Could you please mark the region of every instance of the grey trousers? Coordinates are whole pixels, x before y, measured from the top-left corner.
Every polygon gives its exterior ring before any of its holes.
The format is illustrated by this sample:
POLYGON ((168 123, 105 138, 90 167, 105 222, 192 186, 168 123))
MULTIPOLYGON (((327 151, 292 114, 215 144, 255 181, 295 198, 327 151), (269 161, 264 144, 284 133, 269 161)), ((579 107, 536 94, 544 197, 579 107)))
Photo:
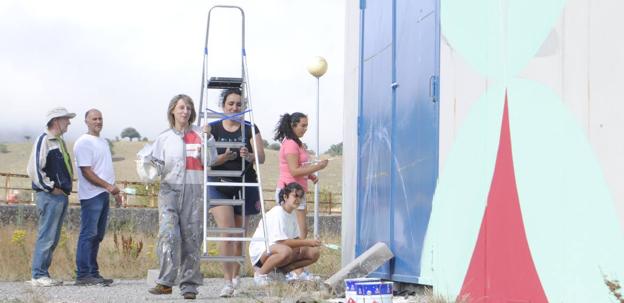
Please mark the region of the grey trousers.
POLYGON ((160 272, 156 283, 167 286, 173 286, 179 273, 180 277, 180 287, 181 293, 197 293, 197 286, 202 285, 203 277, 200 271, 200 253, 202 242, 202 231, 203 201, 202 185, 176 185, 161 183, 159 195, 159 232, 157 253, 160 261, 160 272))

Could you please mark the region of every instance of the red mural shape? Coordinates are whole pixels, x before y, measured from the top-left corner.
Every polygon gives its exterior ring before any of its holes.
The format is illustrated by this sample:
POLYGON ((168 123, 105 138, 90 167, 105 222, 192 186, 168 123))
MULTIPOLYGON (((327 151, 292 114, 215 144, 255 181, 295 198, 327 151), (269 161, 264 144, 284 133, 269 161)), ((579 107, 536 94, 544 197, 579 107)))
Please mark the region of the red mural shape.
POLYGON ((484 216, 482 221, 478 238, 471 260, 458 300, 465 302, 548 302, 532 259, 525 232, 516 184, 513 163, 510 130, 509 126, 507 94, 506 93, 499 145, 495 167, 484 216))

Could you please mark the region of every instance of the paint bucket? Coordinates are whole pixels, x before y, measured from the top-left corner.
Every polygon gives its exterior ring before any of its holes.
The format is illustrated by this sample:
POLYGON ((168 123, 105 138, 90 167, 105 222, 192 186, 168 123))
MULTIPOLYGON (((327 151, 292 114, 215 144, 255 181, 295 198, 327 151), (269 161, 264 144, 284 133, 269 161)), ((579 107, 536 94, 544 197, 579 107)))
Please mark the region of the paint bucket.
POLYGON ((356 303, 391 303, 393 299, 393 282, 383 282, 380 281, 376 282, 356 283, 356 288, 357 298, 356 303))
POLYGON ((353 278, 351 279, 346 279, 344 280, 345 286, 345 302, 348 303, 356 303, 357 301, 356 284, 360 283, 375 282, 380 282, 380 278, 353 278))

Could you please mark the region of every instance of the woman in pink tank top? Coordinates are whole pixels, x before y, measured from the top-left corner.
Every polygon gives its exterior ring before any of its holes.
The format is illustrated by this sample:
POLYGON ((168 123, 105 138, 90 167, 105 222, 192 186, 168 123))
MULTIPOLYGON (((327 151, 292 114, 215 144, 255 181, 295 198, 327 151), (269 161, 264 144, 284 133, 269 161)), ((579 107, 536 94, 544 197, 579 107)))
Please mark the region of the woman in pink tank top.
MULTIPOLYGON (((298 182, 307 193, 307 181, 308 179, 315 183, 318 181, 314 173, 325 168, 328 164, 328 160, 310 162, 308 155, 300 139, 306 133, 308 125, 308 119, 306 115, 296 111, 295 113, 282 115, 275 129, 275 133, 274 140, 281 142, 279 154, 279 176, 276 193, 278 193, 287 184, 294 182, 298 182)), ((296 213, 301 239, 307 238, 306 210, 306 200, 304 196, 296 213)))

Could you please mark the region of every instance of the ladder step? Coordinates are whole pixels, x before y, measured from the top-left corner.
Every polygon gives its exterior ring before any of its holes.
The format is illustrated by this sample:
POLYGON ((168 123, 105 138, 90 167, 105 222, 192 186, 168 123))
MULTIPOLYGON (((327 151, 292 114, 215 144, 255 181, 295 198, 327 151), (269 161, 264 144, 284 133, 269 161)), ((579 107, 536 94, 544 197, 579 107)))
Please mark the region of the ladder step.
POLYGON ((244 204, 244 200, 236 199, 211 199, 210 198, 209 203, 211 206, 239 206, 244 204))
POLYGON ((200 258, 203 260, 208 260, 222 262, 237 262, 241 263, 246 261, 246 257, 244 256, 218 256, 202 255, 200 258))
POLYGON ((208 233, 226 233, 243 234, 245 233, 245 229, 243 228, 225 228, 213 227, 209 227, 207 230, 208 233))
POLYGON ((200 112, 198 113, 201 118, 208 119, 221 119, 226 117, 227 115, 220 113, 216 113, 210 112, 206 113, 202 112, 200 112))
POLYGON ((243 82, 243 78, 225 77, 211 77, 208 82, 208 88, 213 89, 235 88, 240 88, 243 82))
POLYGON ((215 143, 215 147, 218 148, 240 148, 245 146, 247 144, 240 142, 222 142, 218 141, 216 142, 215 143))
POLYGON ((255 182, 206 182, 205 185, 208 186, 228 186, 247 187, 259 187, 260 185, 259 183, 255 182))
POLYGON ((239 237, 206 237, 205 239, 206 241, 223 242, 228 242, 226 241, 233 242, 263 242, 265 238, 259 238, 239 237))
POLYGON ((207 176, 218 177, 241 177, 243 172, 243 171, 222 170, 221 170, 210 170, 206 171, 207 176))

